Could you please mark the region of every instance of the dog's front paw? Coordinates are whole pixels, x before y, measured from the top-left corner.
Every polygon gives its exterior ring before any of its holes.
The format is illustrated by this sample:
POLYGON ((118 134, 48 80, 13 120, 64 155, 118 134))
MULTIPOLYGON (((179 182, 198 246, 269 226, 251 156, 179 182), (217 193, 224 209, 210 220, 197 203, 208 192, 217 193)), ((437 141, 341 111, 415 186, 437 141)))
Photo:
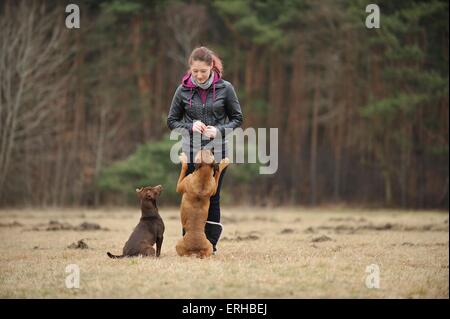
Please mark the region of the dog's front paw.
POLYGON ((228 158, 225 158, 221 160, 219 164, 219 170, 221 171, 227 167, 229 165, 230 161, 228 158))
POLYGON ((179 155, 179 159, 181 163, 183 166, 186 165, 187 165, 187 157, 185 153, 183 152, 179 155))

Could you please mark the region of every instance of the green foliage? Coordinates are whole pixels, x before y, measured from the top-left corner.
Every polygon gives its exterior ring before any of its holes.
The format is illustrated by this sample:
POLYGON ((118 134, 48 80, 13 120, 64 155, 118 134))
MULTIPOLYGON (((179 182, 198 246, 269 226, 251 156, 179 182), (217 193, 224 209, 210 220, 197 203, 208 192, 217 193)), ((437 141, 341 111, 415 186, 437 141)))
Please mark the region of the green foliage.
MULTIPOLYGON (((385 1, 380 4, 382 16, 381 21, 381 28, 375 33, 370 33, 372 38, 368 49, 378 51, 382 74, 382 82, 384 88, 383 97, 376 99, 370 99, 367 104, 360 109, 360 114, 368 121, 367 132, 369 138, 390 132, 394 135, 404 132, 404 136, 391 139, 394 148, 410 138, 408 129, 403 131, 402 127, 407 127, 419 119, 424 121, 428 133, 438 128, 432 123, 439 123, 439 118, 436 113, 430 111, 436 106, 440 104, 443 98, 448 97, 448 87, 449 83, 448 70, 448 58, 441 55, 436 61, 435 49, 430 50, 436 43, 432 45, 428 44, 428 39, 433 39, 437 30, 436 26, 442 27, 441 23, 437 22, 448 17, 448 3, 443 1, 401 1, 391 2, 385 1), (419 116, 417 112, 421 112, 421 107, 428 107, 425 116, 419 116)), ((436 145, 426 145, 431 148, 440 148, 441 144, 436 145)), ((439 135, 438 131, 432 135, 439 135)), ((385 140, 379 139, 383 144, 385 140)), ((448 24, 446 27, 448 35, 448 24)), ((368 53, 373 55, 373 51, 368 53)))
POLYGON ((254 99, 252 105, 254 109, 254 110, 260 114, 266 114, 269 106, 268 105, 267 101, 263 99, 254 99))
POLYGON ((112 0, 114 1, 102 3, 102 6, 106 12, 116 14, 121 14, 125 15, 130 14, 135 14, 139 12, 143 8, 142 4, 138 1, 124 0, 112 0))
MULTIPOLYGON (((175 142, 166 138, 164 140, 156 143, 149 143, 139 146, 136 151, 127 158, 121 161, 114 163, 102 171, 97 182, 97 187, 104 193, 110 193, 119 194, 125 196, 129 203, 134 203, 136 198, 135 189, 144 186, 155 186, 159 184, 163 185, 164 190, 160 200, 164 203, 178 204, 181 196, 175 191, 180 169, 179 164, 173 164, 170 160, 170 150, 175 142)), ((227 171, 228 179, 239 185, 249 183, 259 176, 259 171, 260 163, 247 163, 248 155, 249 151, 256 152, 256 145, 251 145, 246 142, 243 150, 245 163, 232 163, 227 171)))
POLYGON ((258 156, 256 156, 256 163, 248 163, 249 159, 248 154, 250 153, 257 154, 257 147, 255 144, 251 144, 246 140, 242 148, 236 147, 235 155, 233 160, 234 164, 231 164, 230 168, 227 172, 231 177, 237 184, 247 184, 259 177, 259 168, 262 164, 258 162, 258 156), (244 156, 244 163, 237 163, 237 159, 236 154, 241 151, 244 156))
POLYGON ((425 57, 425 55, 423 51, 416 45, 409 45, 411 46, 396 47, 395 49, 391 48, 388 49, 385 55, 388 60, 393 62, 396 61, 407 61, 419 63, 423 61, 425 57))
POLYGON ((391 119, 400 114, 406 114, 414 112, 416 107, 422 103, 425 100, 426 96, 419 94, 409 94, 401 93, 394 96, 380 100, 374 102, 366 106, 361 108, 360 112, 363 117, 368 118, 372 118, 377 116, 382 117, 385 119, 391 119))
MULTIPOLYGON (((179 79, 173 72, 182 72, 173 57, 187 55, 193 46, 206 45, 216 51, 224 61, 226 80, 236 81, 236 90, 243 107, 245 125, 246 112, 250 112, 255 125, 263 126, 270 122, 271 112, 282 112, 280 105, 270 105, 269 101, 278 101, 276 94, 283 95, 283 104, 298 103, 290 98, 293 89, 304 91, 300 106, 307 115, 313 107, 315 87, 319 85, 322 96, 321 105, 347 103, 349 115, 358 107, 359 117, 348 118, 348 125, 364 123, 361 129, 351 128, 355 135, 367 148, 359 155, 374 158, 390 171, 398 173, 398 164, 407 156, 412 169, 416 164, 414 156, 425 162, 445 161, 448 156, 448 134, 443 116, 447 115, 443 106, 448 100, 448 0, 381 0, 377 2, 381 11, 381 28, 368 30, 365 26, 367 0, 266 0, 201 1, 82 0, 89 8, 90 29, 80 37, 84 50, 82 67, 77 70, 86 90, 84 94, 87 112, 92 112, 97 105, 111 105, 111 109, 124 109, 124 119, 132 121, 137 129, 125 136, 136 136, 144 119, 158 117, 165 130, 166 112, 173 90, 179 79), (181 20, 186 29, 178 27, 173 31, 166 16, 182 14, 178 8, 186 8, 192 5, 205 7, 208 23, 199 35, 184 43, 192 28, 190 19, 181 20), (292 81, 294 63, 300 55, 302 59, 298 87, 292 81), (142 74, 150 84, 144 96, 139 90, 139 78, 142 74), (271 80, 283 81, 282 91, 270 90, 271 80), (273 63, 280 65, 281 72, 272 74, 273 63), (157 89, 160 83, 164 84, 163 95, 157 89), (174 2, 184 4, 172 8, 174 2), (281 73, 279 79, 271 77, 281 73), (314 82, 317 74, 320 83, 314 82), (250 78, 246 72, 254 72, 250 78), (258 52, 255 56, 247 52, 258 52)), ((168 154, 173 142, 166 139, 161 142, 142 145, 125 160, 113 164, 102 172, 98 184, 102 192, 112 192, 128 196, 130 202, 135 203, 134 189, 139 186, 163 184, 165 188, 162 199, 176 204, 180 197, 174 190, 180 166, 171 163, 168 154)), ((260 163, 233 163, 227 173, 229 186, 243 186, 260 182, 265 178, 259 174, 260 163)), ((332 119, 319 124, 319 153, 336 143, 334 139, 327 140, 325 133, 338 123, 332 119)), ((305 124, 304 137, 282 137, 295 142, 308 140, 311 131, 306 122, 294 123, 283 112, 280 127, 305 124)), ((295 155, 298 163, 309 165, 307 157, 310 145, 301 144, 302 152, 295 155)), ((278 182, 280 188, 291 187, 285 168, 280 168, 278 182)), ((256 145, 246 145, 246 158, 250 148, 255 149, 256 145)), ((320 174, 329 174, 327 170, 320 166, 320 174)), ((223 196, 227 197, 225 186, 223 196)))
POLYGON ((297 22, 300 14, 300 8, 302 8, 305 2, 304 0, 290 1, 285 1, 271 0, 262 2, 260 1, 224 1, 218 0, 213 2, 213 7, 222 17, 230 22, 236 32, 245 36, 251 43, 261 46, 266 46, 270 49, 280 48, 288 45, 289 36, 285 32, 285 28, 290 26, 294 21, 297 22))
POLYGON ((179 198, 175 191, 180 167, 170 161, 170 150, 174 142, 167 138, 162 141, 155 143, 149 143, 139 146, 135 152, 126 159, 112 164, 101 172, 97 185, 102 192, 111 192, 126 195, 130 203, 134 203, 136 198, 135 189, 144 186, 150 186, 163 185, 164 189, 161 199, 164 202, 170 202, 175 203, 179 198))

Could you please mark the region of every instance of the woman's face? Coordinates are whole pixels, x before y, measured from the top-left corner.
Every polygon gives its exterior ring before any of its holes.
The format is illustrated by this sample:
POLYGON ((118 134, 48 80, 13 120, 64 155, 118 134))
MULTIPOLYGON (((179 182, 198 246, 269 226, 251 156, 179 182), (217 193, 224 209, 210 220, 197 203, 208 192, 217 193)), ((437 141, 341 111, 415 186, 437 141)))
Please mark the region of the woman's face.
POLYGON ((212 65, 208 65, 206 62, 200 61, 193 61, 190 66, 190 70, 192 75, 196 80, 199 83, 204 83, 209 77, 211 73, 212 67, 212 65))

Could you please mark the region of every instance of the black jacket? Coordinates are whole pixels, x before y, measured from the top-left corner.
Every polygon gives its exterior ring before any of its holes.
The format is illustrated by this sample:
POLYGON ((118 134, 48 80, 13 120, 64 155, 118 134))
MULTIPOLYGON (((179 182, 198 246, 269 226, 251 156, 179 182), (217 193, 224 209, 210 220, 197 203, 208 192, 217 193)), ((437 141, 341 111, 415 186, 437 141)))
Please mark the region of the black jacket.
MULTIPOLYGON (((183 135, 183 150, 186 154, 189 150, 188 147, 192 148, 192 126, 194 120, 200 120, 206 125, 210 125, 214 126, 220 131, 222 138, 213 140, 215 144, 220 143, 226 151, 227 145, 225 137, 225 129, 229 128, 233 129, 242 125, 243 117, 239 101, 232 84, 220 78, 215 84, 215 89, 213 93, 213 86, 209 87, 205 105, 203 105, 198 89, 190 87, 180 84, 176 90, 172 101, 167 120, 167 124, 170 130, 179 129, 185 129, 189 134, 189 141, 183 135)), ((202 146, 210 142, 209 140, 202 140, 202 146)))

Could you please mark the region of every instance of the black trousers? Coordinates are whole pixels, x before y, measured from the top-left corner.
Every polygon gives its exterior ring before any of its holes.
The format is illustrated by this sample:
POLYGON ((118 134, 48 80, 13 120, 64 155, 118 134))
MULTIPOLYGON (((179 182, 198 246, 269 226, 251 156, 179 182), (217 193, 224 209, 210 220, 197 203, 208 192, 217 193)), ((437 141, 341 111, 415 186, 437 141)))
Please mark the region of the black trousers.
MULTIPOLYGON (((210 205, 208 213, 208 217, 207 222, 205 226, 205 234, 207 238, 213 246, 213 250, 216 251, 216 246, 219 240, 220 236, 222 232, 222 226, 214 223, 220 223, 220 194, 221 188, 223 181, 224 176, 226 172, 227 168, 225 168, 222 173, 219 179, 217 191, 215 195, 210 198, 210 205), (211 221, 213 223, 207 223, 211 221)), ((192 173, 195 169, 195 165, 192 163, 188 163, 188 168, 186 176, 192 173)), ((182 232, 184 237, 185 232, 183 228, 182 232)))

